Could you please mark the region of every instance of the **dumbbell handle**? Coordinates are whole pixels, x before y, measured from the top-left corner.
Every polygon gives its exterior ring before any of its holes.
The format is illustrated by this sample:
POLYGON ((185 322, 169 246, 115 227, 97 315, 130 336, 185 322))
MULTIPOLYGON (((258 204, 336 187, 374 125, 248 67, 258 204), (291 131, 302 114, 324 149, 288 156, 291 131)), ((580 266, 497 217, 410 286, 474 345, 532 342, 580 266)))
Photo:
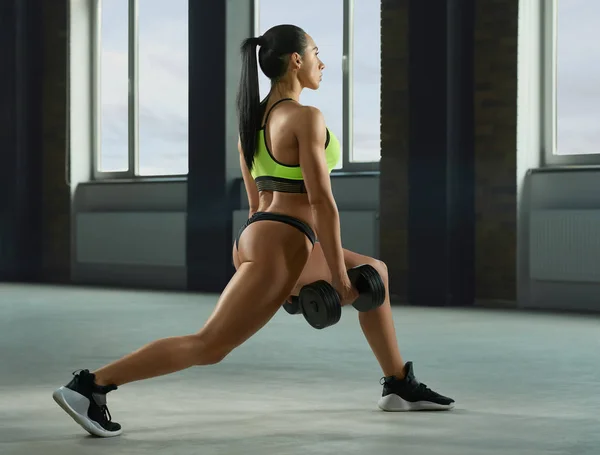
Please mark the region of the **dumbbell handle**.
POLYGON ((302 312, 298 296, 291 296, 290 301, 285 300, 287 301, 284 302, 283 307, 288 313, 293 315, 302 314, 302 312))
MULTIPOLYGON (((291 297, 292 301, 292 305, 299 303, 299 296, 295 295, 294 295, 291 297)), ((341 297, 339 293, 336 289, 331 286, 337 297, 340 301, 341 303, 341 297)), ((290 306, 289 302, 286 302, 286 305, 290 306)), ((296 313, 294 314, 300 314, 300 312, 296 313)), ((359 294, 360 296, 360 291, 359 294)))
MULTIPOLYGON (((351 282, 352 286, 356 289, 360 296, 361 293, 356 287, 354 282, 351 282)), ((294 302, 294 299, 299 299, 299 296, 295 295, 292 295, 291 298, 292 298, 292 302, 294 302)), ((339 299, 341 300, 341 297, 335 288, 334 289, 334 290, 339 299)), ((347 270, 347 273, 351 271, 349 270, 353 270, 353 268, 347 270)), ((333 285, 332 286, 333 288, 333 285)))

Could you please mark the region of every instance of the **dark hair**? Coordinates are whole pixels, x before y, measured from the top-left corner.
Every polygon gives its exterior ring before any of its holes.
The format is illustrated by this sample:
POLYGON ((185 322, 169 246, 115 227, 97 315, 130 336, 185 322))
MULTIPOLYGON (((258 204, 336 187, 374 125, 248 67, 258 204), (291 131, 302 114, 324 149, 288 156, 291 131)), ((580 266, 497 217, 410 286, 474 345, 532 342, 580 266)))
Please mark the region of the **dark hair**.
POLYGON ((259 87, 256 47, 260 46, 258 57, 261 70, 270 79, 272 84, 285 74, 287 67, 287 56, 295 52, 303 56, 307 44, 306 33, 299 27, 292 25, 278 25, 270 29, 263 35, 257 38, 247 38, 241 45, 242 67, 237 98, 238 127, 245 160, 248 168, 252 169, 253 162, 256 149, 257 136, 262 116, 259 87))

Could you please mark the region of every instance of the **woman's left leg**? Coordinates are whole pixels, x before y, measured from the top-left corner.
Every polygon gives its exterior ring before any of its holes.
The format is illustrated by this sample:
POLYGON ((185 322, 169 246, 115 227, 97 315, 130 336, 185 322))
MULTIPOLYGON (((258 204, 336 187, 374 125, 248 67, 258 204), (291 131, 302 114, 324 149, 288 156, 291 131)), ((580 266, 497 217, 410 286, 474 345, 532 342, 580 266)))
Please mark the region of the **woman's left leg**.
MULTIPOLYGON (((385 285, 385 302, 375 310, 359 313, 359 320, 361 328, 385 376, 395 376, 399 378, 404 378, 404 363, 398 345, 392 314, 389 295, 388 274, 386 265, 381 261, 344 249, 344 260, 347 269, 364 264, 368 264, 374 267, 379 273, 385 285)), ((331 281, 331 275, 320 244, 316 243, 311 255, 293 292, 296 296, 303 285, 319 280, 331 281)))
MULTIPOLYGON (((344 249, 344 261, 347 269, 363 264, 368 264, 374 267, 379 273, 385 285, 385 301, 381 306, 373 310, 359 313, 360 326, 383 372, 383 391, 377 404, 382 410, 389 411, 448 410, 454 408, 454 400, 439 394, 429 388, 415 377, 412 362, 404 362, 400 353, 394 326, 390 302, 388 273, 386 265, 381 261, 344 249)), ((325 280, 331 282, 331 276, 320 244, 316 244, 291 295, 298 295, 302 286, 318 280, 325 280)))

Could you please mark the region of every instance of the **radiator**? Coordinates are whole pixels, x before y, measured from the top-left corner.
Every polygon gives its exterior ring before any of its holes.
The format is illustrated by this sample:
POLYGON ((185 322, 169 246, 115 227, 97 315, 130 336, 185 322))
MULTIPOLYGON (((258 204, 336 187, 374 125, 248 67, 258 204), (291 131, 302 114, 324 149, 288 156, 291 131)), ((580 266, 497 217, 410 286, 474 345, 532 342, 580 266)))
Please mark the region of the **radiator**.
POLYGON ((76 218, 76 253, 77 261, 81 263, 87 263, 113 265, 127 265, 181 267, 186 267, 186 212, 93 212, 91 213, 77 213, 76 218))
POLYGON ((580 282, 596 283, 600 282, 600 210, 575 210, 564 209, 560 210, 535 210, 530 213, 530 227, 529 231, 530 253, 530 275, 533 280, 547 281, 580 282))
MULTIPOLYGON (((379 256, 379 219, 378 212, 374 210, 340 210, 340 216, 341 232, 343 247, 352 251, 368 256, 378 258, 379 256)), ((238 231, 241 226, 248 218, 248 210, 236 210, 233 215, 233 239, 237 236, 238 231)))

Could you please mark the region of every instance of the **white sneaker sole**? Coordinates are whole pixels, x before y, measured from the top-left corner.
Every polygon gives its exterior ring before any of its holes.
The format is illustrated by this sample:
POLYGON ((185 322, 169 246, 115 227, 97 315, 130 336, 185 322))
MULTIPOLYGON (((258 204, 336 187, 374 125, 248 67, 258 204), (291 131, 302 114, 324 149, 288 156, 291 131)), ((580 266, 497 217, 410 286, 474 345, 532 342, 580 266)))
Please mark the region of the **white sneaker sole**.
POLYGON ((384 397, 381 397, 378 402, 378 406, 381 410, 391 412, 427 411, 444 411, 454 409, 454 403, 449 405, 443 405, 431 402, 424 401, 414 402, 409 402, 394 394, 391 394, 384 397))
POLYGON ((56 403, 82 427, 92 435, 102 437, 113 437, 122 434, 122 429, 115 431, 109 431, 101 427, 87 416, 90 403, 89 399, 82 395, 66 387, 61 387, 52 393, 53 398, 56 403))

